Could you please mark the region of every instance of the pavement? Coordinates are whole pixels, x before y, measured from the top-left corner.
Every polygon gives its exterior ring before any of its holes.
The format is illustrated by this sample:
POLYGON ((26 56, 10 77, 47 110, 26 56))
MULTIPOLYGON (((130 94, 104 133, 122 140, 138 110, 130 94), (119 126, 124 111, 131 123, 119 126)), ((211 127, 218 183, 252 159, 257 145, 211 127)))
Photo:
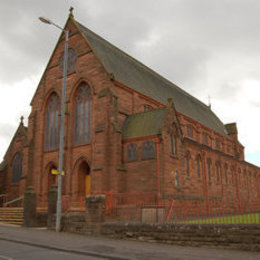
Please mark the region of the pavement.
POLYGON ((234 250, 218 249, 204 248, 188 247, 145 242, 110 239, 106 238, 60 232, 60 233, 42 228, 28 228, 5 224, 0 223, 0 241, 7 241, 31 246, 35 247, 48 249, 85 256, 94 257, 102 259, 127 260, 159 260, 208 260, 223 259, 234 260, 232 259, 241 260, 260 260, 260 252, 249 252, 234 250))

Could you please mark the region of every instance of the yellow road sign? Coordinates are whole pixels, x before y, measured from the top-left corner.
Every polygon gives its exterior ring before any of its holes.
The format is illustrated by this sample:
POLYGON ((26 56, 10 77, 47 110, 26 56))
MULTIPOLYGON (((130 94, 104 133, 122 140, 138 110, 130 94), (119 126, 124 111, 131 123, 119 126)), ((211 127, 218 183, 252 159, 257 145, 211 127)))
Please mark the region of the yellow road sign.
MULTIPOLYGON (((51 173, 57 175, 59 174, 59 171, 55 169, 53 169, 52 168, 51 173)), ((63 170, 62 173, 63 176, 65 174, 63 170)))

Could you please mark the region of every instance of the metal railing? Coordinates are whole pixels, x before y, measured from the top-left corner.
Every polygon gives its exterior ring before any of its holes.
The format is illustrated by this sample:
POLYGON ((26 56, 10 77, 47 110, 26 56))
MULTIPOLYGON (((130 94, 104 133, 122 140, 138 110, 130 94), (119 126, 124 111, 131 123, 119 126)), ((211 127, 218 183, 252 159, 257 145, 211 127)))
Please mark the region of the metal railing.
POLYGON ((0 207, 4 207, 3 206, 8 200, 8 194, 0 194, 0 207))
POLYGON ((10 201, 5 202, 3 205, 3 207, 23 207, 23 203, 24 197, 22 196, 17 198, 16 198, 10 201))

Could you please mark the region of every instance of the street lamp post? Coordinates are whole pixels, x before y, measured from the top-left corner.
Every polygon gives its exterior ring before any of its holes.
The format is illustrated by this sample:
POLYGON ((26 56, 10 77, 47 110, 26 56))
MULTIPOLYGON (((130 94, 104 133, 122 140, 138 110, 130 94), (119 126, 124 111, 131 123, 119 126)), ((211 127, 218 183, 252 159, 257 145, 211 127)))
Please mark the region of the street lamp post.
POLYGON ((39 16, 39 20, 47 24, 49 24, 53 25, 63 31, 65 35, 65 39, 63 67, 63 83, 62 94, 61 115, 61 124, 60 131, 59 152, 59 161, 58 172, 59 170, 58 179, 58 191, 57 202, 56 223, 56 230, 58 233, 61 229, 61 221, 62 209, 61 205, 62 189, 62 181, 63 161, 64 139, 65 116, 65 109, 66 87, 67 70, 68 56, 68 45, 69 31, 65 30, 61 27, 57 25, 50 20, 39 16))

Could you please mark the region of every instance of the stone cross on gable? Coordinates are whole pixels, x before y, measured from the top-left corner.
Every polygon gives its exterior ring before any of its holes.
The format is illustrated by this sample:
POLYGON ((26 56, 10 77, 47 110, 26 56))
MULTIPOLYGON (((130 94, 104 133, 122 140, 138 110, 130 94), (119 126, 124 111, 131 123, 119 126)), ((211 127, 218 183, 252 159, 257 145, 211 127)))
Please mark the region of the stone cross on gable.
POLYGON ((69 12, 70 12, 69 17, 73 18, 74 17, 73 12, 74 8, 72 7, 70 7, 69 12))
POLYGON ((22 115, 20 118, 20 124, 24 125, 23 124, 24 117, 22 115))

